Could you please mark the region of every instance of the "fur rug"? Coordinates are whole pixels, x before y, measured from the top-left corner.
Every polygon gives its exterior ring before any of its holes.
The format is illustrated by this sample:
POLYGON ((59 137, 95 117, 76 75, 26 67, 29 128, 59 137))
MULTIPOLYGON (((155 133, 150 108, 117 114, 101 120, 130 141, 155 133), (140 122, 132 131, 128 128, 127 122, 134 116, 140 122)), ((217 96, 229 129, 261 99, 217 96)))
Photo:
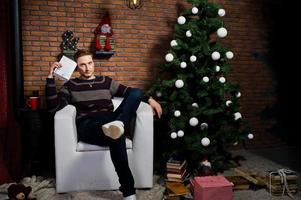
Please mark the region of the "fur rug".
MULTIPOLYGON (((56 194, 55 189, 55 183, 54 179, 45 179, 42 177, 31 176, 33 177, 27 177, 22 179, 21 183, 27 186, 31 186, 33 194, 38 200, 122 200, 122 194, 118 191, 97 191, 75 192, 63 194, 56 194)), ((256 170, 263 172, 274 171, 281 168, 287 168, 284 166, 282 166, 272 161, 265 158, 244 150, 233 151, 233 155, 240 155, 247 159, 241 162, 242 167, 249 169, 256 170)), ((258 190, 242 190, 234 191, 233 200, 263 200, 267 199, 272 200, 290 200, 291 198, 287 196, 270 196, 269 192, 265 189, 258 190)), ((141 190, 137 190, 137 200, 162 200, 164 191, 163 181, 158 176, 154 176, 154 187, 151 189, 141 190)), ((0 200, 4 200, 7 199, 7 189, 10 184, 4 184, 0 186, 0 200)), ((301 200, 301 193, 299 187, 299 191, 296 195, 294 199, 297 200, 301 200)), ((223 175, 231 175, 235 170, 228 170, 230 171, 225 171, 223 175)), ((300 188, 301 182, 301 177, 298 172, 298 184, 300 188)))
MULTIPOLYGON (((61 194, 56 194, 55 189, 55 183, 54 179, 45 179, 42 177, 31 176, 33 177, 27 177, 23 178, 20 182, 27 186, 32 186, 32 195, 36 197, 39 200, 80 200, 121 200, 122 196, 121 192, 117 191, 96 191, 76 192, 61 194)), ((160 179, 156 176, 154 176, 154 187, 150 189, 141 190, 137 190, 137 199, 146 200, 158 199, 158 200, 163 198, 163 193, 165 189, 162 185, 156 182, 160 179)), ((7 199, 7 189, 11 183, 7 184, 0 185, 0 200, 7 199)))

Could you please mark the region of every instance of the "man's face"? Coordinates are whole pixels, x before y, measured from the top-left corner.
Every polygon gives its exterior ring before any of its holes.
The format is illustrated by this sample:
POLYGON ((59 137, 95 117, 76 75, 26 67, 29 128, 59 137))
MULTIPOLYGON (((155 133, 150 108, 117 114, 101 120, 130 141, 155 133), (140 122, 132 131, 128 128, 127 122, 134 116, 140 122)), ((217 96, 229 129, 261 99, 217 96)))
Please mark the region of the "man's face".
POLYGON ((91 55, 88 55, 80 57, 77 60, 77 64, 78 70, 82 78, 87 79, 89 79, 93 77, 94 73, 94 63, 91 55))

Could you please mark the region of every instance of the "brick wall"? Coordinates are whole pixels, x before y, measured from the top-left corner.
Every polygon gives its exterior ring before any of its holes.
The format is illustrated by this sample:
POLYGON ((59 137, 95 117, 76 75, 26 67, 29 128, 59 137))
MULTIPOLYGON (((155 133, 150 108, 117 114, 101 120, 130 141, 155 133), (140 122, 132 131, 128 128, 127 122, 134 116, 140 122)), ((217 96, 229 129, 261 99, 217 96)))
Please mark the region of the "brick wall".
MULTIPOLYGON (((143 7, 139 10, 130 10, 124 4, 124 0, 109 1, 93 0, 22 0, 22 27, 24 78, 24 87, 25 95, 30 95, 33 90, 39 90, 43 98, 45 80, 50 64, 56 60, 56 56, 61 52, 59 47, 62 41, 62 34, 67 30, 72 30, 75 37, 80 37, 78 47, 88 49, 94 45, 94 31, 106 10, 110 12, 111 21, 116 41, 116 54, 108 60, 102 60, 96 59, 96 72, 108 75, 126 85, 145 89, 154 78, 157 64, 164 62, 164 57, 169 47, 169 43, 172 38, 173 26, 178 16, 178 11, 184 6, 181 0, 167 0, 163 1, 155 0, 146 1, 143 7)), ((260 112, 275 101, 275 97, 265 95, 274 88, 270 70, 261 62, 255 59, 253 53, 266 53, 266 31, 267 27, 260 0, 243 0, 239 1, 227 0, 216 0, 212 2, 221 3, 227 12, 224 20, 228 30, 228 36, 220 41, 234 52, 235 57, 231 62, 234 69, 227 79, 240 84, 242 89, 241 105, 243 117, 246 117, 254 128, 255 140, 251 142, 253 147, 277 144, 278 141, 269 135, 266 130, 271 127, 273 122, 261 120, 259 116, 260 112)))

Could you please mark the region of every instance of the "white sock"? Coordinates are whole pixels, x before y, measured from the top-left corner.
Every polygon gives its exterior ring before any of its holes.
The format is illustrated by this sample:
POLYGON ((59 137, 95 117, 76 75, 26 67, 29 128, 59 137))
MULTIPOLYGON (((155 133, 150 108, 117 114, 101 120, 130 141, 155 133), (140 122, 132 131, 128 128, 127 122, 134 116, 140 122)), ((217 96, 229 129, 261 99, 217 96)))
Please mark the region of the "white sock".
POLYGON ((113 121, 103 125, 102 128, 103 131, 105 135, 113 139, 118 139, 124 132, 124 125, 122 121, 116 120, 114 121, 113 121))
POLYGON ((123 198, 123 200, 136 200, 136 195, 134 194, 123 198))

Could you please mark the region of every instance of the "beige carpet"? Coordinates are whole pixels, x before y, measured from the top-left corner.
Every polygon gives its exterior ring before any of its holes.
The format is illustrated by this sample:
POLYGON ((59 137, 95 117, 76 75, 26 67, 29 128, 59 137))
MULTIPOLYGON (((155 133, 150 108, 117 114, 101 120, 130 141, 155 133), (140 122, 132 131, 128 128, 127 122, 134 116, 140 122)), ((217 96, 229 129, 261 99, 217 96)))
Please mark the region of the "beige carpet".
MULTIPOLYGON (((63 194, 55 194, 55 183, 53 179, 44 179, 41 177, 34 177, 26 177, 21 181, 27 186, 31 186, 33 189, 33 193, 37 198, 39 200, 118 200, 122 199, 122 194, 118 191, 101 191, 79 192, 75 192, 63 194)), ((282 166, 263 157, 254 154, 244 150, 240 150, 232 153, 235 155, 241 155, 247 159, 246 161, 242 161, 241 163, 243 167, 264 172, 277 170, 281 168, 287 168, 284 166, 282 166)), ((262 189, 254 191, 252 190, 235 191, 233 199, 236 200, 290 200, 289 196, 279 197, 271 196, 266 189, 262 189)), ((162 200, 163 196, 164 188, 160 182, 159 176, 154 176, 154 187, 151 189, 141 190, 137 190, 137 200, 162 200)), ((7 199, 7 194, 6 194, 9 184, 0 185, 0 200, 7 199)), ((299 188, 299 193, 295 196, 294 200, 301 200, 301 193, 299 188)), ((225 175, 234 172, 230 170, 224 173, 225 175)), ((299 182, 300 185, 300 174, 298 174, 299 182)))
MULTIPOLYGON (((96 200, 121 200, 122 196, 121 192, 117 191, 94 191, 80 192, 76 192, 61 194, 56 194, 55 189, 55 183, 54 179, 44 179, 41 177, 31 176, 33 177, 26 177, 20 182, 27 186, 32 186, 32 192, 38 200, 96 200)), ((155 183, 153 188, 149 189, 137 190, 137 199, 145 200, 162 199, 163 195, 164 187, 157 183, 158 176, 154 176, 155 183)), ((10 184, 4 184, 0 186, 0 200, 7 198, 7 189, 10 184)))

